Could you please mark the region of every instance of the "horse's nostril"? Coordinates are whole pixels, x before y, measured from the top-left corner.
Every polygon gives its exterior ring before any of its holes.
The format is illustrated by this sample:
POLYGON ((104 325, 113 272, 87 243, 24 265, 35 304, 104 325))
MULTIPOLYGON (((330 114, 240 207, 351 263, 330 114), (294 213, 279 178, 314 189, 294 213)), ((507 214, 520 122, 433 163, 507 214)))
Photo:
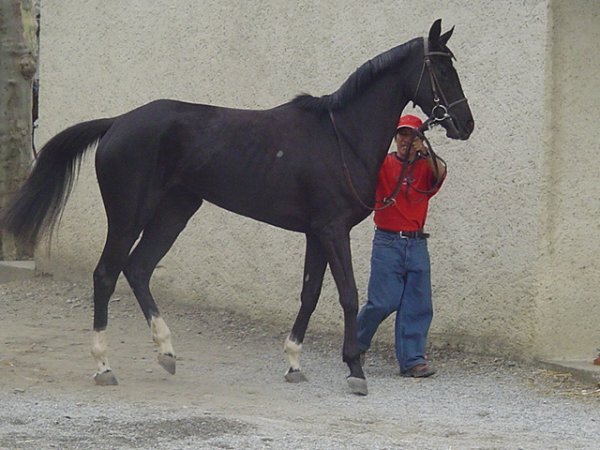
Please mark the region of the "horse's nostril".
POLYGON ((474 129, 474 121, 471 119, 467 121, 465 125, 465 131, 469 134, 471 134, 474 129))

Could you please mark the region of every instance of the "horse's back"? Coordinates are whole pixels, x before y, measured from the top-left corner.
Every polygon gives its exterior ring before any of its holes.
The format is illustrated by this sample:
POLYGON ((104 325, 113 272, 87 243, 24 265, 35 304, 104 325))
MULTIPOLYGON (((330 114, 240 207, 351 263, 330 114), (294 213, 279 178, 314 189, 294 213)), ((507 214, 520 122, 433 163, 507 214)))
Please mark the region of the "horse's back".
POLYGON ((150 198, 158 198, 173 186, 183 186, 198 196, 231 211, 285 228, 301 231, 306 231, 309 205, 304 187, 306 172, 315 165, 314 152, 320 144, 319 123, 310 113, 301 111, 293 105, 288 104, 265 110, 245 110, 168 100, 156 100, 118 117, 99 144, 96 156, 96 170, 103 195, 113 198, 118 202, 119 193, 131 190, 150 198))

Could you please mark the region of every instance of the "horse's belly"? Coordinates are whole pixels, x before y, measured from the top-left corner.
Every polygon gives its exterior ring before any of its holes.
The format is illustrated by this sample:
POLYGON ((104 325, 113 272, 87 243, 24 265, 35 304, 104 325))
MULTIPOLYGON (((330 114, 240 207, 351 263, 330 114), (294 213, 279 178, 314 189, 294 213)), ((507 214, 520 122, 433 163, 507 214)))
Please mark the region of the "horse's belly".
POLYGON ((268 223, 274 226, 292 231, 305 232, 309 231, 309 218, 308 213, 301 206, 288 201, 277 199, 269 199, 264 196, 259 196, 245 195, 240 193, 240 195, 234 198, 219 198, 215 196, 206 195, 204 198, 211 203, 229 211, 263 222, 268 223))

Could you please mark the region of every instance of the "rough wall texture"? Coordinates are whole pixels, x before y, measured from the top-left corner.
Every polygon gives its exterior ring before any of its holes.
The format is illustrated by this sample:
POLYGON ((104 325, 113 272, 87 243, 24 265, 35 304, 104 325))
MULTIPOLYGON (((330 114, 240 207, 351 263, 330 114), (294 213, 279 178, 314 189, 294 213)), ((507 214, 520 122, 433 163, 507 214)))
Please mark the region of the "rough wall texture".
MULTIPOLYGON (((553 79, 553 92, 576 89, 564 71, 559 78, 549 77, 548 58, 574 58, 567 51, 574 25, 562 21, 553 50, 549 2, 529 0, 499 2, 476 8, 467 0, 444 2, 363 1, 291 2, 283 0, 232 2, 86 0, 79 2, 44 2, 42 12, 41 87, 41 117, 38 144, 74 122, 118 114, 159 97, 236 107, 265 108, 280 104, 305 91, 317 95, 333 92, 361 63, 387 49, 426 32, 437 17, 443 18, 444 29, 457 25, 450 46, 458 57, 457 68, 476 120, 476 131, 468 142, 447 141, 441 132, 431 133, 432 142, 449 164, 449 177, 443 190, 432 203, 429 224, 436 314, 430 343, 524 356, 559 355, 567 349, 591 352, 600 339, 588 312, 600 316, 597 306, 590 304, 598 280, 580 269, 597 270, 584 227, 591 224, 598 208, 580 220, 588 204, 593 177, 577 177, 577 172, 597 170, 590 128, 577 128, 572 135, 560 135, 565 145, 576 136, 585 140, 576 162, 560 150, 563 145, 544 138, 550 120, 545 108, 568 115, 557 98, 548 99, 548 80, 553 79), (584 323, 585 332, 570 334, 578 345, 568 345, 551 332, 559 322, 564 334, 584 323), (585 297, 572 301, 575 283, 585 285, 585 297), (585 258, 570 255, 576 239, 585 258), (578 232, 563 237, 563 227, 578 232), (558 307, 569 305, 568 315, 558 307), (546 235, 561 236, 560 243, 546 235), (559 183, 544 183, 548 176, 559 183)), ((204 205, 156 271, 153 286, 168 321, 168 304, 173 301, 202 301, 269 317, 290 328, 298 308, 304 249, 303 237, 204 205)), ((50 255, 42 248, 37 256, 41 268, 58 275, 90 278, 103 244, 105 221, 90 157, 66 210, 50 255)), ((354 263, 361 298, 366 294, 372 223, 369 218, 352 232, 354 263)), ((329 275, 311 325, 339 331, 342 338, 341 313, 333 283, 329 275)), ((598 71, 572 70, 589 82, 598 71)), ((390 341, 390 320, 377 337, 390 341)), ((555 15, 570 14, 570 9, 554 7, 555 15)), ((575 2, 593 11, 596 2, 575 2)), ((580 110, 576 102, 571 102, 568 111, 580 110)), ((586 21, 599 20, 582 11, 586 21)), ((581 97, 591 107, 592 99, 581 97)))
POLYGON ((554 42, 549 51, 549 59, 552 63, 546 101, 549 131, 546 146, 547 155, 544 166, 544 226, 541 230, 539 278, 540 290, 537 304, 539 333, 536 354, 546 358, 567 358, 590 357, 600 345, 600 265, 598 258, 600 251, 600 186, 598 182, 600 145, 597 134, 594 113, 600 103, 600 59, 596 57, 600 33, 600 1, 582 0, 575 2, 552 1, 552 25, 549 30, 554 42))

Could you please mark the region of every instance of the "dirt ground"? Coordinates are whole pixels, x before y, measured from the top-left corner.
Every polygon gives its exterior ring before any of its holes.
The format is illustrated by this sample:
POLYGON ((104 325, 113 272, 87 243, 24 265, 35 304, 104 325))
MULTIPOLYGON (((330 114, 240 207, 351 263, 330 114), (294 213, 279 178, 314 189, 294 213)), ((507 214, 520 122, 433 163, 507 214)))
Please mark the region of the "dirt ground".
POLYGON ((347 369, 340 359, 341 335, 321 335, 309 330, 301 358, 309 383, 287 384, 282 377, 288 365, 281 349, 288 330, 266 323, 255 323, 229 312, 206 308, 200 300, 194 304, 158 300, 171 331, 178 358, 177 374, 171 377, 158 366, 150 334, 131 293, 118 293, 111 302, 109 326, 109 359, 120 384, 112 387, 96 387, 93 382, 94 363, 90 355, 92 310, 90 286, 56 281, 43 277, 0 285, 0 449, 9 449, 343 449, 467 449, 597 449, 600 444, 600 389, 580 384, 565 375, 501 359, 447 352, 436 352, 431 355, 440 373, 426 381, 399 377, 389 348, 373 348, 366 365, 370 394, 364 398, 349 394, 345 381, 347 369))

